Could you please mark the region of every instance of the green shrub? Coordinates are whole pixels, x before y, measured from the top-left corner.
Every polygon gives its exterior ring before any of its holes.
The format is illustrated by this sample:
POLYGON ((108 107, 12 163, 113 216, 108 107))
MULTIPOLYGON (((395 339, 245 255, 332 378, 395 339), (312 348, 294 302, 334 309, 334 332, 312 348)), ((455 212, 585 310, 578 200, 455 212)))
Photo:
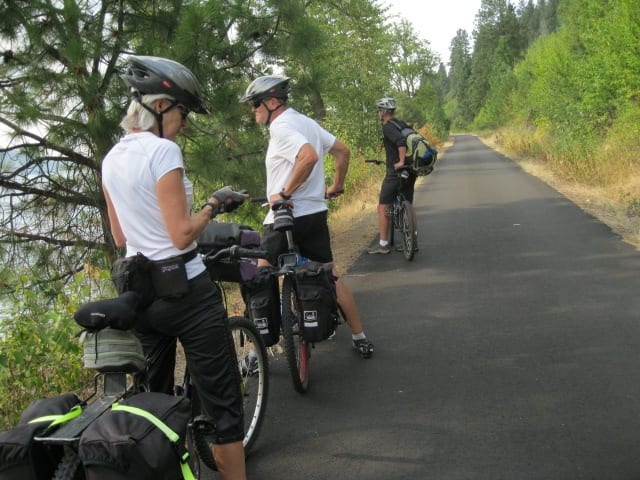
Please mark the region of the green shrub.
POLYGON ((92 373, 83 369, 81 357, 81 348, 77 336, 80 329, 73 320, 73 314, 78 305, 89 299, 112 294, 106 272, 94 271, 93 276, 86 272, 77 275, 71 285, 65 286, 64 293, 57 295, 54 301, 49 301, 34 286, 29 277, 21 278, 23 287, 8 307, 7 317, 3 319, 0 343, 0 382, 3 394, 0 398, 0 429, 5 429, 16 424, 21 413, 33 400, 69 392, 80 393, 83 387, 87 385, 92 373))

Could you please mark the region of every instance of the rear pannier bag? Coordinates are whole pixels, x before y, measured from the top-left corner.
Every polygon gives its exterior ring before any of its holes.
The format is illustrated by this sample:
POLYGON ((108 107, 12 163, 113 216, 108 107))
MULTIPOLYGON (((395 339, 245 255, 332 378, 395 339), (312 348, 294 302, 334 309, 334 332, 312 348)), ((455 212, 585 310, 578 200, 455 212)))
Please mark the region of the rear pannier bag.
POLYGON ((255 326, 259 331, 264 345, 268 347, 274 345, 279 341, 281 320, 281 315, 278 279, 274 274, 275 270, 273 267, 260 267, 256 276, 241 288, 243 298, 248 309, 249 315, 255 326))
POLYGON ((297 294, 301 304, 302 316, 302 328, 303 338, 309 342, 319 342, 328 338, 333 334, 338 323, 338 307, 335 283, 336 279, 332 272, 333 265, 309 261, 297 268, 296 277, 297 294))
POLYGON ((47 429, 55 429, 57 424, 62 424, 67 420, 75 416, 72 411, 80 413, 80 401, 76 395, 71 393, 51 398, 36 400, 22 413, 18 426, 8 431, 0 433, 0 480, 30 480, 51 479, 58 463, 62 457, 63 451, 61 446, 54 447, 35 442, 33 438, 44 434, 47 429))
POLYGON ((183 478, 182 467, 186 429, 191 410, 190 402, 187 398, 153 392, 147 392, 134 395, 114 406, 90 425, 82 434, 77 452, 83 464, 86 480, 123 480, 127 479, 146 480, 173 479, 183 478))
POLYGON ((83 356, 85 368, 92 369, 102 372, 126 372, 133 373, 142 370, 146 364, 142 346, 140 341, 131 330, 121 330, 110 328, 105 328, 101 330, 83 332, 81 339, 83 346, 83 356))

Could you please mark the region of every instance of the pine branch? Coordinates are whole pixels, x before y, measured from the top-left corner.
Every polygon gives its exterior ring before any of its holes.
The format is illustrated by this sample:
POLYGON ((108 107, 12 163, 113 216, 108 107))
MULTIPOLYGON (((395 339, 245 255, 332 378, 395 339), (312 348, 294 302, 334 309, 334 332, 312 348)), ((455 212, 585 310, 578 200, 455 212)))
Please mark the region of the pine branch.
POLYGON ((81 239, 75 240, 64 240, 40 234, 34 234, 19 232, 14 230, 8 232, 11 237, 10 241, 4 238, 0 239, 0 244, 11 244, 30 243, 36 241, 40 241, 50 245, 61 247, 86 247, 92 249, 103 249, 106 247, 103 243, 81 239))

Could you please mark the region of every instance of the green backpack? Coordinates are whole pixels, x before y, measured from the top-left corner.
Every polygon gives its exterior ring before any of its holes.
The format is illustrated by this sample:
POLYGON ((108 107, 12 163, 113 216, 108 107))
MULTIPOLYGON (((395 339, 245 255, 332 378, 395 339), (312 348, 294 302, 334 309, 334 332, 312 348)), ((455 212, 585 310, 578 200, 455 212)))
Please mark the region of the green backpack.
POLYGON ((437 158, 437 150, 433 149, 425 138, 410 127, 405 124, 401 125, 397 120, 389 120, 393 125, 397 127, 405 138, 406 142, 406 156, 405 161, 420 175, 428 175, 433 171, 433 167, 437 158))

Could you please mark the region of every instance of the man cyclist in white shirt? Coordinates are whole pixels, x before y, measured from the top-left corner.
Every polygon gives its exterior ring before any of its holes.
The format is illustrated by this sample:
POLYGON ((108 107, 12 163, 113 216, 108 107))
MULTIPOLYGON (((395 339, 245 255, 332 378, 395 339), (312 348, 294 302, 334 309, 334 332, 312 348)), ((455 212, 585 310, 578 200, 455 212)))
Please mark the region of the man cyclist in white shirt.
MULTIPOLYGON (((315 121, 287 106, 290 87, 289 78, 274 75, 258 77, 249 86, 240 102, 250 102, 257 122, 269 128, 270 138, 265 161, 267 177, 266 191, 270 205, 283 200, 290 201, 293 205, 294 227, 293 234, 302 255, 314 261, 328 264, 333 261, 327 218, 326 198, 336 197, 343 193, 350 153, 349 148, 315 121), (335 174, 333 184, 326 188, 324 181, 324 155, 331 153, 335 161, 335 174)), ((338 278, 336 282, 337 300, 344 317, 352 333, 352 347, 364 358, 370 358, 375 347, 365 336, 354 297, 342 279, 338 278)), ((263 246, 269 253, 268 263, 275 264, 279 254, 287 251, 286 239, 282 233, 273 229, 273 212, 271 208, 264 221, 263 246)))

